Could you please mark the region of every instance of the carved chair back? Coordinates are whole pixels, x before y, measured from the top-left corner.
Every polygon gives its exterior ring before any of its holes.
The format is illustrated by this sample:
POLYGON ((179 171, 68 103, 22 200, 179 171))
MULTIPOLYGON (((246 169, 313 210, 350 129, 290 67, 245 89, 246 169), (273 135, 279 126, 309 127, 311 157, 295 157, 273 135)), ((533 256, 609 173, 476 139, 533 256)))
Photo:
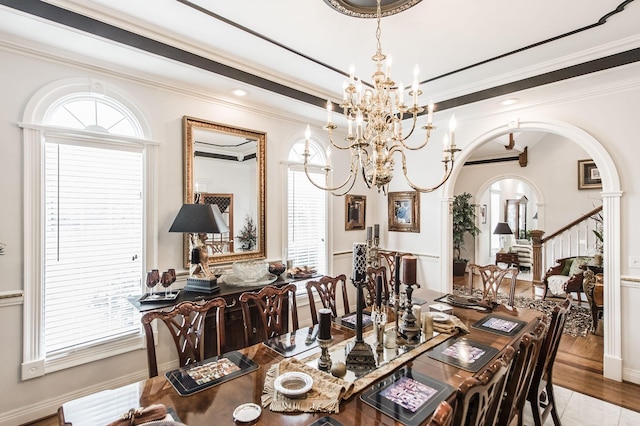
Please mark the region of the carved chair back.
POLYGON ((280 288, 268 285, 256 292, 246 292, 241 294, 239 298, 242 309, 245 328, 245 343, 247 346, 253 343, 251 337, 255 333, 262 335, 256 335, 257 341, 265 341, 271 338, 288 332, 288 315, 290 311, 292 323, 291 326, 291 331, 295 331, 299 328, 296 299, 295 293, 298 287, 294 284, 289 284, 280 288), (262 333, 256 328, 252 322, 250 307, 250 302, 254 303, 258 311, 258 317, 262 323, 262 333))
POLYGON ((391 288, 395 288, 395 283, 396 269, 399 265, 396 265, 396 256, 400 256, 400 258, 406 255, 411 255, 411 253, 401 252, 392 251, 392 252, 379 251, 379 254, 382 259, 384 259, 388 269, 388 283, 391 288))
POLYGON ((377 277, 381 277, 382 281, 382 296, 384 300, 389 300, 389 288, 387 278, 387 269, 384 265, 376 268, 374 267, 367 267, 366 272, 366 286, 362 289, 366 289, 368 294, 365 293, 366 306, 372 306, 375 302, 375 289, 377 277))
POLYGON ((149 377, 157 376, 158 372, 154 338, 151 324, 156 319, 161 320, 168 327, 179 355, 180 366, 185 366, 191 363, 201 361, 203 356, 203 333, 205 317, 210 310, 216 308, 216 333, 218 355, 224 352, 225 335, 224 330, 224 311, 226 304, 224 298, 218 297, 201 304, 189 301, 180 303, 168 311, 153 311, 145 313, 141 318, 146 338, 149 377))
POLYGON ((340 288, 344 309, 345 315, 350 313, 346 283, 346 276, 342 274, 335 277, 323 276, 318 281, 312 280, 307 282, 306 286, 309 302, 311 317, 314 325, 318 323, 317 311, 314 293, 314 288, 317 293, 323 307, 330 309, 334 318, 338 316, 337 301, 338 288, 340 288))
POLYGON ((475 264, 469 264, 469 293, 472 294, 474 270, 477 270, 482 279, 483 289, 483 299, 488 300, 493 302, 497 302, 497 296, 501 285, 507 274, 511 272, 510 286, 508 302, 509 306, 514 306, 515 290, 517 280, 517 276, 519 272, 518 268, 508 268, 504 269, 492 264, 482 266, 475 264))
POLYGON ((499 406, 505 387, 507 373, 510 367, 515 351, 512 346, 508 346, 501 357, 493 362, 478 375, 466 378, 460 385, 457 391, 457 406, 455 412, 454 424, 479 426, 496 424, 496 419, 499 406))
POLYGON ((522 424, 522 415, 538 358, 546 330, 546 324, 542 318, 538 318, 533 321, 534 328, 532 332, 524 334, 519 341, 514 347, 516 350, 515 357, 508 375, 504 396, 501 403, 498 416, 498 424, 502 424, 506 425, 510 424, 517 415, 518 419, 518 424, 522 424))
POLYGON ((531 406, 534 419, 535 425, 539 426, 544 423, 549 413, 551 414, 555 425, 560 425, 560 421, 556 406, 552 380, 553 368, 559 345, 568 313, 571 306, 571 298, 567 297, 563 303, 556 306, 551 315, 548 328, 539 353, 527 398, 531 406), (544 399, 544 406, 540 405, 544 399))

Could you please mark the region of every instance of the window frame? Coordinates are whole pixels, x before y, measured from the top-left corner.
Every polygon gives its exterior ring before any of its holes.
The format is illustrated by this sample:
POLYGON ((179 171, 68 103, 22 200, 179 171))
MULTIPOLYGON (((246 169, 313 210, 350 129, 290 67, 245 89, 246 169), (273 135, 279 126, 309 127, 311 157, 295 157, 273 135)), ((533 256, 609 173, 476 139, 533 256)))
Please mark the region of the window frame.
POLYGON ((110 91, 105 83, 84 79, 72 79, 54 83, 42 89, 30 101, 25 110, 24 121, 17 123, 23 133, 23 168, 24 254, 23 355, 21 370, 22 381, 64 369, 144 348, 144 336, 141 328, 139 333, 111 339, 94 345, 90 345, 46 358, 44 350, 43 304, 44 296, 42 289, 44 265, 44 244, 43 239, 45 226, 44 213, 44 149, 47 138, 65 140, 84 145, 120 147, 124 149, 134 149, 142 153, 143 181, 143 208, 142 265, 148 265, 157 259, 157 233, 158 223, 157 214, 148 214, 157 211, 158 142, 146 138, 148 131, 137 109, 119 95, 117 91, 110 91), (96 97, 104 96, 104 92, 113 93, 112 99, 122 104, 136 120, 143 135, 125 136, 88 130, 67 128, 43 124, 47 110, 57 100, 74 92, 81 93, 94 92, 96 87, 102 90, 96 97))

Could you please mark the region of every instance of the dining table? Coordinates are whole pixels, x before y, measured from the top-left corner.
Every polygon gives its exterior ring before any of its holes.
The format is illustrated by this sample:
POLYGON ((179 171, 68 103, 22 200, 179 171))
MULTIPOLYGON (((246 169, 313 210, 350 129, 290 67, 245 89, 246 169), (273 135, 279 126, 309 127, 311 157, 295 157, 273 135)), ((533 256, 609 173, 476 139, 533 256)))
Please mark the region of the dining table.
MULTIPOLYGON (((132 408, 145 407, 155 404, 162 404, 180 421, 189 426, 234 424, 234 410, 243 404, 250 403, 261 404, 265 380, 270 367, 287 359, 288 354, 262 342, 236 351, 256 364, 257 368, 232 379, 185 396, 180 394, 164 374, 124 386, 95 393, 66 402, 58 410, 59 424, 78 426, 108 424, 132 408)), ((532 331, 534 320, 542 316, 541 312, 529 309, 497 305, 490 311, 484 311, 476 306, 451 306, 453 315, 466 327, 466 332, 454 333, 440 345, 462 336, 481 345, 495 349, 495 354, 487 363, 499 357, 505 348, 516 343, 524 333, 532 331), (476 325, 489 315, 515 320, 522 325, 515 333, 497 333, 476 325)), ((376 381, 340 402, 338 412, 275 412, 264 406, 259 417, 252 423, 259 425, 309 425, 314 424, 341 425, 396 425, 403 424, 360 398, 376 381)), ((456 389, 466 378, 479 373, 443 361, 431 355, 440 346, 436 346, 407 359, 377 380, 381 380, 401 368, 411 371, 448 385, 446 399, 453 403, 456 397, 456 389)), ((332 344, 337 345, 355 337, 354 329, 334 321, 331 326, 332 344)), ((429 290, 423 290, 420 295, 424 302, 420 309, 425 313, 445 295, 429 290)), ((320 354, 321 349, 316 346, 293 356, 302 360, 320 354)), ((392 320, 386 327, 393 327, 392 320)), ((421 424, 428 423, 428 416, 421 424)))

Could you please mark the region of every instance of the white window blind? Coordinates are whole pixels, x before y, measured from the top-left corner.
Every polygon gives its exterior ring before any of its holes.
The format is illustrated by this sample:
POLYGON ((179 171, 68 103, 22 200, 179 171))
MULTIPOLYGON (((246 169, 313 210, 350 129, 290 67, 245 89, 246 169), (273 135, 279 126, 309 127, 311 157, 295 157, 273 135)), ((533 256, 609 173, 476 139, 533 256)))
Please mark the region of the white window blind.
POLYGON ((45 147, 45 255, 43 289, 44 293, 43 319, 45 354, 50 355, 68 351, 72 348, 102 342, 109 339, 140 332, 139 314, 127 300, 125 296, 140 293, 142 272, 143 214, 143 155, 141 151, 46 142, 45 147))
MULTIPOLYGON (((320 274, 327 274, 327 253, 326 236, 327 220, 326 216, 327 206, 326 192, 317 188, 310 183, 304 172, 294 166, 289 166, 288 175, 288 259, 293 261, 293 265, 300 266, 304 265, 315 267, 320 274)), ((324 174, 316 173, 317 181, 323 181, 324 174)))

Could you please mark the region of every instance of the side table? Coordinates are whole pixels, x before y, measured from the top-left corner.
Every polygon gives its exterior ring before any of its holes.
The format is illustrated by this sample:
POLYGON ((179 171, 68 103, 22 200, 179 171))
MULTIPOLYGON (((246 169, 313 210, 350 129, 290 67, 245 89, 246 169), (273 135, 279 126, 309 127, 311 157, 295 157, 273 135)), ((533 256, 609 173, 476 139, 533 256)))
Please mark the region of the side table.
POLYGON ((509 253, 507 252, 503 253, 497 252, 496 255, 495 264, 498 265, 498 263, 506 263, 508 267, 513 265, 514 266, 519 267, 519 263, 518 254, 516 253, 509 253))

